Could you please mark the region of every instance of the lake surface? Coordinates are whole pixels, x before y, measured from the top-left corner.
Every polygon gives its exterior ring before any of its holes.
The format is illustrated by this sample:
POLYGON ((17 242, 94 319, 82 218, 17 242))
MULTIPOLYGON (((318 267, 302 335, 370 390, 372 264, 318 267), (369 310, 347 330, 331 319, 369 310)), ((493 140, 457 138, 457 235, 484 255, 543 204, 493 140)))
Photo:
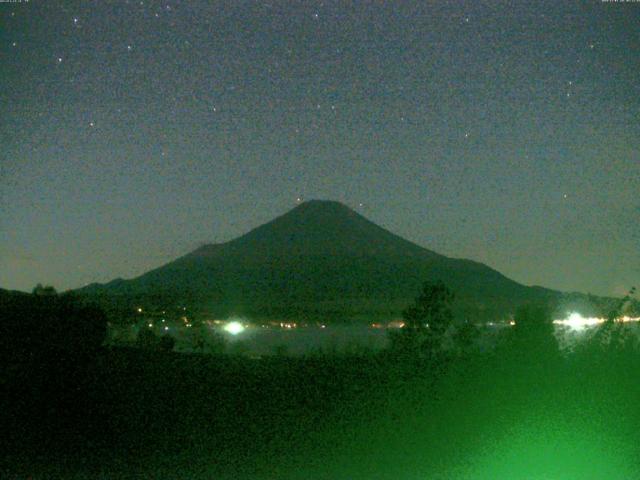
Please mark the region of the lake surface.
MULTIPOLYGON (((249 326, 237 334, 232 334, 219 327, 210 328, 212 340, 216 333, 222 336, 227 344, 225 351, 259 356, 276 354, 299 355, 322 352, 327 353, 384 349, 388 344, 388 333, 390 329, 357 325, 353 326, 299 327, 290 329, 282 328, 265 328, 258 326, 249 326)), ((165 332, 163 326, 155 330, 158 335, 167 334, 176 339, 175 351, 193 352, 193 334, 188 328, 170 327, 165 332)), ((141 327, 135 326, 112 326, 109 330, 107 344, 133 344, 141 327)))
MULTIPOLYGON (((253 356, 260 356, 278 354, 296 356, 317 353, 351 353, 367 351, 377 351, 389 346, 389 334, 396 328, 376 328, 366 325, 328 325, 323 328, 319 326, 309 326, 293 328, 264 327, 245 324, 244 330, 235 334, 227 332, 223 325, 207 327, 208 337, 204 339, 207 346, 214 345, 216 336, 222 336, 226 344, 225 352, 253 356)), ((181 352, 194 352, 195 332, 191 329, 173 324, 157 324, 152 329, 158 336, 171 335, 176 341, 175 350, 181 352)), ((106 343, 112 345, 134 345, 140 329, 149 327, 145 325, 110 326, 106 343)), ((595 331, 593 327, 576 330, 560 326, 556 326, 556 337, 562 349, 570 349, 581 340, 595 331)), ((509 327, 503 324, 485 325, 479 342, 482 349, 491 348, 495 343, 499 331, 509 327)), ((640 338, 640 326, 635 322, 625 326, 640 338)))

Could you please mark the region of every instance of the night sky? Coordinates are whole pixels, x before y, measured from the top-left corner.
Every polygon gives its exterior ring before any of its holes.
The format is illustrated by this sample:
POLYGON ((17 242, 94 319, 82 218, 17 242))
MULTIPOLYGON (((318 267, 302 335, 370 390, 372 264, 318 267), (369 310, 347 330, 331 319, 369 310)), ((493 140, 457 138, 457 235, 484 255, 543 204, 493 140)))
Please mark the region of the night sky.
POLYGON ((603 294, 619 294, 640 283, 640 4, 587 1, 476 2, 335 2, 87 1, 25 0, 0 6, 0 288, 30 290, 38 281, 64 289, 138 275, 207 243, 227 241, 293 208, 299 199, 338 199, 394 233, 445 255, 480 260, 521 283, 603 294))

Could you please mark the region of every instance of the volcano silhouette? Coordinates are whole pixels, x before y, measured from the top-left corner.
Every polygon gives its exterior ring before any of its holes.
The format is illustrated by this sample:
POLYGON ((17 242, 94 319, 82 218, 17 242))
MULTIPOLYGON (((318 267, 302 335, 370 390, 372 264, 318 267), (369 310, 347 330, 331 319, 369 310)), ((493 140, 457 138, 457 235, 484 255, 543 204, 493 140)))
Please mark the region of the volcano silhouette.
POLYGON ((285 214, 229 242, 206 245, 165 265, 130 280, 115 280, 104 285, 93 284, 80 290, 81 293, 116 298, 125 303, 146 302, 158 307, 185 304, 194 310, 215 316, 242 314, 257 318, 340 319, 395 317, 413 300, 425 280, 442 280, 456 295, 454 311, 457 316, 491 319, 504 318, 523 302, 548 300, 560 293, 539 287, 527 287, 509 279, 490 267, 474 261, 446 257, 410 242, 382 228, 339 202, 312 200, 299 205, 285 214))

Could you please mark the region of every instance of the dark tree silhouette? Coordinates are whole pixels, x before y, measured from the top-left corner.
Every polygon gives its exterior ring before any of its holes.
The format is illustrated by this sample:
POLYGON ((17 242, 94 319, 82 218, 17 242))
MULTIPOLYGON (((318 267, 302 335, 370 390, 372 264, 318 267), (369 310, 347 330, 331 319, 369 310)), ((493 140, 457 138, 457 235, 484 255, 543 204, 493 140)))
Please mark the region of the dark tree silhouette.
POLYGON ((56 291, 52 288, 42 295, 37 288, 34 295, 15 292, 0 292, 0 358, 3 393, 0 397, 0 409, 10 424, 3 431, 11 431, 14 439, 29 444, 29 448, 40 448, 44 444, 49 449, 54 448, 55 443, 48 443, 54 434, 58 438, 73 438, 75 427, 87 422, 96 411, 87 389, 92 380, 91 369, 100 361, 107 325, 106 317, 100 309, 71 294, 50 294, 56 291))
POLYGON ((618 321, 623 316, 627 313, 626 309, 633 311, 634 307, 633 302, 633 297, 636 292, 636 287, 631 287, 627 294, 609 307, 605 322, 598 327, 594 334, 586 344, 586 348, 592 351, 598 351, 601 353, 628 353, 634 351, 638 345, 638 339, 623 323, 618 321))
POLYGON ((191 340, 194 351, 199 353, 220 354, 224 352, 226 347, 226 342, 223 335, 215 329, 211 329, 206 323, 198 320, 194 320, 191 330, 191 340))
POLYGON ((551 314, 551 310, 547 305, 537 304, 524 304, 517 309, 514 318, 515 324, 510 332, 510 344, 514 354, 523 359, 532 359, 536 361, 541 361, 547 359, 555 359, 559 353, 559 346, 554 331, 554 326, 551 314))
POLYGON ((152 329, 145 326, 142 326, 139 331, 136 338, 136 343, 139 348, 146 350, 154 350, 158 347, 159 343, 159 339, 152 329))
POLYGON ((418 331, 427 331, 434 336, 442 336, 451 324, 453 317, 451 309, 451 304, 454 298, 454 294, 448 289, 442 281, 432 282, 428 281, 423 284, 421 294, 415 299, 415 303, 403 311, 403 317, 406 329, 418 331))
POLYGON ((94 305, 87 303, 72 294, 56 295, 54 287, 39 287, 34 288, 35 294, 7 295, 0 306, 0 316, 3 320, 0 324, 0 343, 9 351, 27 353, 31 356, 56 351, 77 355, 94 352, 101 347, 106 335, 107 320, 103 311, 94 305))
POLYGON ((635 286, 632 286, 625 296, 615 303, 607 315, 607 322, 613 322, 623 316, 625 306, 631 302, 636 290, 635 286))
POLYGON ((454 346, 457 352, 462 355, 470 353, 473 349, 481 333, 480 329, 473 323, 469 321, 457 325, 453 336, 454 346))
POLYGON ((32 292, 34 295, 43 296, 53 296, 57 295, 57 293, 56 289, 52 286, 44 286, 40 283, 39 283, 33 288, 32 292))
POLYGON ((455 296, 442 281, 426 281, 423 285, 420 294, 415 300, 414 304, 405 309, 403 313, 404 327, 391 338, 393 347, 403 350, 416 350, 419 354, 431 357, 438 354, 441 350, 443 337, 451 325, 453 320, 451 305, 455 296))
POLYGON ((169 352, 173 350, 175 346, 176 341, 175 340, 172 336, 168 335, 165 335, 160 338, 159 345, 159 349, 164 352, 169 352))

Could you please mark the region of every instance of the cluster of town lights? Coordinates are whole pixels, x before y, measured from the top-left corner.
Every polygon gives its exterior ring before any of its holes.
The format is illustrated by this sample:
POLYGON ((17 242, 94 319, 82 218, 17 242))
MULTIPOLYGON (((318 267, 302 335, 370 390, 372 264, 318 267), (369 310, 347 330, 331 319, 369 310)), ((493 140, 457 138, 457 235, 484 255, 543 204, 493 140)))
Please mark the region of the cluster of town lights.
MULTIPOLYGON (((554 324, 567 327, 573 330, 579 331, 605 323, 607 319, 599 317, 585 317, 576 312, 572 312, 564 319, 557 319, 553 321, 554 324)), ((226 332, 232 335, 237 335, 243 332, 247 328, 244 324, 238 321, 230 321, 225 324, 223 328, 226 332)), ((616 322, 628 323, 629 322, 640 322, 640 317, 633 317, 624 315, 615 319, 616 322)), ((396 320, 388 323, 386 328, 402 328, 405 326, 404 322, 396 320)), ((291 322, 279 322, 280 328, 289 329, 293 329, 299 326, 295 323, 291 322)), ((187 328, 192 326, 187 317, 182 316, 181 318, 187 328)), ((384 328, 383 324, 377 323, 370 324, 370 328, 384 328)), ((514 326, 516 322, 514 320, 510 320, 507 325, 514 326)), ((142 307, 136 307, 138 314, 143 312, 142 307)), ((326 325, 322 324, 319 328, 326 328, 326 325)), ((149 323, 148 326, 153 328, 153 323, 149 323)), ((165 323, 165 319, 161 319, 162 323, 165 323)), ((214 323, 223 323, 216 320, 214 323)), ((488 323, 493 326, 493 321, 488 323)), ((166 326, 163 329, 168 330, 166 326)))
MULTIPOLYGON (((576 312, 571 312, 566 319, 554 320, 553 324, 566 326, 573 330, 582 330, 586 328, 595 326, 606 322, 606 318, 594 317, 584 317, 576 312)), ((640 322, 640 317, 623 316, 616 319, 616 322, 621 322, 625 323, 630 322, 640 322)))

